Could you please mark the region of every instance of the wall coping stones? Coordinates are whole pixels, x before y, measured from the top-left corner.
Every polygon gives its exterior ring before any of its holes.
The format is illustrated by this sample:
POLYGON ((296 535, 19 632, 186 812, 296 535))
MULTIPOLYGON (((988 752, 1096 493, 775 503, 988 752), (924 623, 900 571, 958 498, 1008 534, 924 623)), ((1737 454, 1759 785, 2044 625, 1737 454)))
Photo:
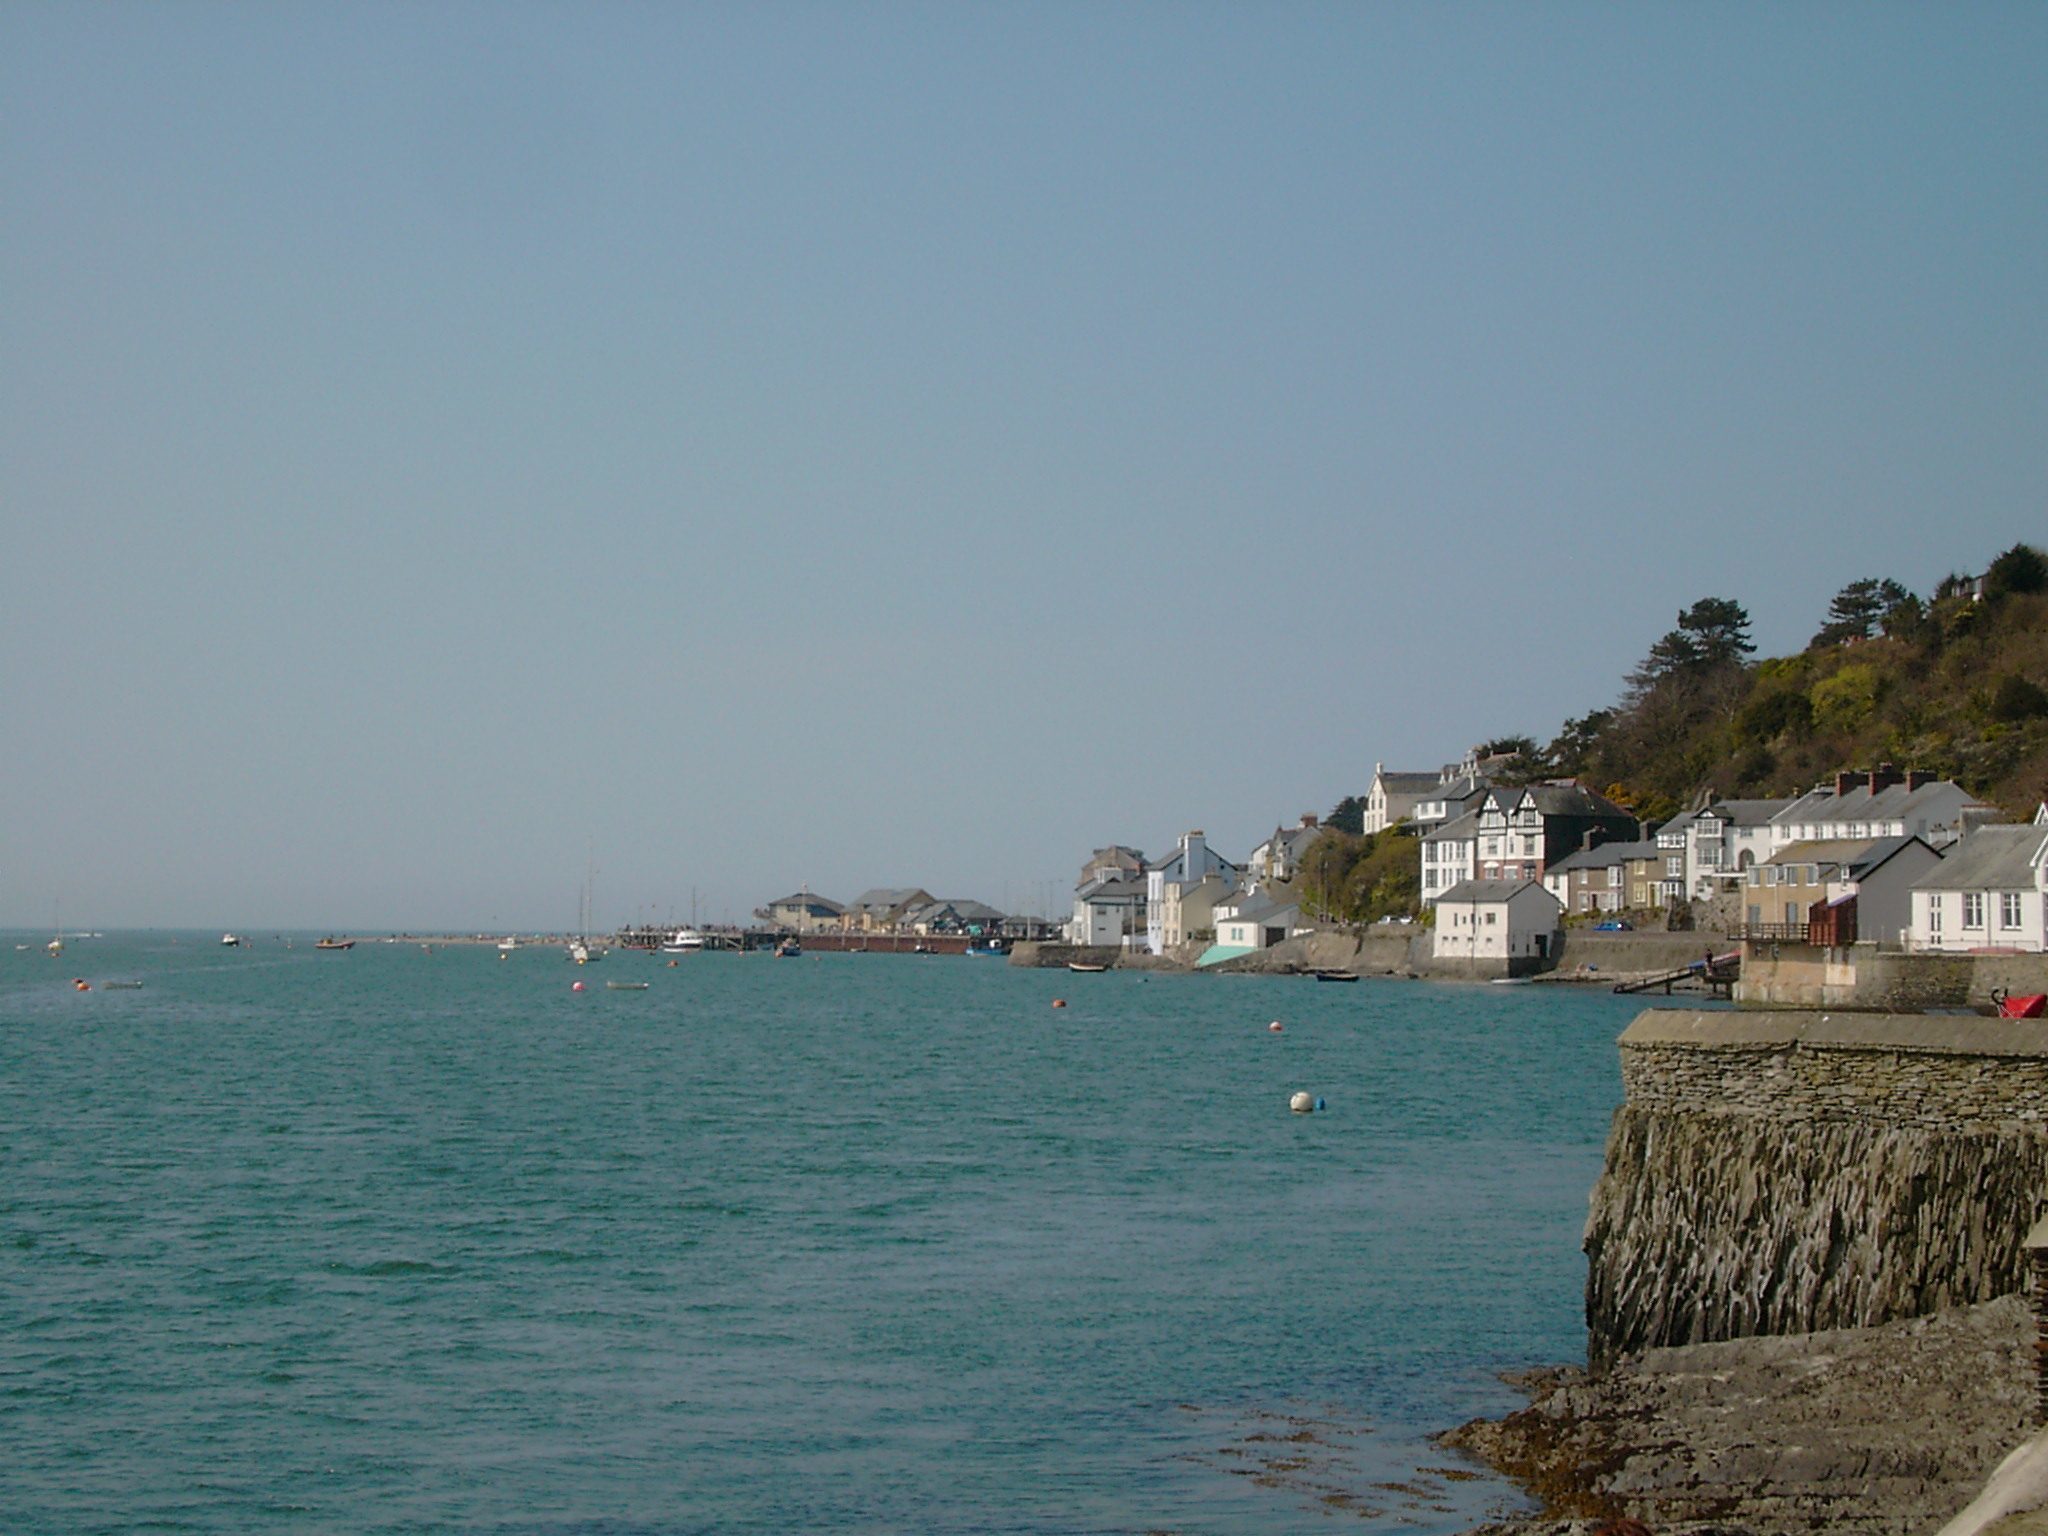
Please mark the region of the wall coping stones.
POLYGON ((1793 1049, 1801 1048, 2048 1060, 2048 1025, 2038 1020, 2013 1020, 1973 1015, 1906 1015, 1827 1010, 1773 1011, 1651 1009, 1639 1015, 1619 1038, 1621 1048, 1724 1050, 1793 1049))

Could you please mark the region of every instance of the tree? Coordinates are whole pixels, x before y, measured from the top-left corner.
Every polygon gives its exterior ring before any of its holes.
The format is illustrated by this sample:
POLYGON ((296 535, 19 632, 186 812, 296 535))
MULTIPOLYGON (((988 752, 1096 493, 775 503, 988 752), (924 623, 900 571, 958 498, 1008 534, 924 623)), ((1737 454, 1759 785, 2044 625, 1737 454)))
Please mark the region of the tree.
POLYGON ((1596 709, 1581 717, 1566 719, 1558 735, 1550 744, 1545 753, 1551 773, 1561 777, 1577 777, 1588 769, 1593 754, 1603 745, 1605 737, 1616 718, 1613 709, 1596 709))
POLYGON ((1335 830, 1354 835, 1362 834, 1366 806, 1363 798, 1353 795, 1346 795, 1326 816, 1324 825, 1335 830))
POLYGON ((1886 584, 1874 579, 1863 579, 1846 584, 1831 601, 1826 622, 1810 643, 1814 647, 1838 645, 1852 640, 1869 638, 1886 611, 1887 603, 1882 589, 1886 584))
POLYGON ((1985 589, 1987 597, 2037 593, 2048 590, 2048 558, 2038 549, 2023 543, 2016 544, 1996 558, 1985 572, 1985 589))
POLYGON ((1660 638, 1629 680, 1639 697, 1669 679, 1720 671, 1739 663, 1756 648, 1749 636, 1749 617, 1741 604, 1726 598, 1702 598, 1678 615, 1677 628, 1660 638))
POLYGON ((1749 616, 1740 603, 1725 598, 1703 598, 1679 616, 1679 630, 1692 637, 1699 665, 1710 669, 1740 662, 1756 649, 1749 635, 1749 616))

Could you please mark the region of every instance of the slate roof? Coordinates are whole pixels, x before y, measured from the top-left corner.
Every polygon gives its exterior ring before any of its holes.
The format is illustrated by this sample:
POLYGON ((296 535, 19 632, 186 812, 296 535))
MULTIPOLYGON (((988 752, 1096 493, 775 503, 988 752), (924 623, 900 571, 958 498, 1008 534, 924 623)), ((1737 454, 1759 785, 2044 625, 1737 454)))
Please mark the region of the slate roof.
POLYGON ((1858 822, 1907 821, 1944 810, 1971 807, 1989 808, 1951 781, 1937 780, 1909 790, 1902 782, 1871 795, 1867 783, 1836 796, 1832 784, 1817 788, 1792 801, 1771 820, 1793 824, 1809 822, 1858 822))
POLYGON ((846 910, 841 904, 813 893, 798 892, 778 899, 768 904, 768 911, 780 908, 799 908, 815 915, 839 916, 846 910))
POLYGON ((851 905, 851 910, 884 914, 915 900, 930 900, 929 894, 919 888, 876 888, 862 893, 851 905))
POLYGON ((1794 803, 1792 798, 1716 800, 1705 811, 1724 819, 1736 827, 1752 828, 1766 825, 1794 803))
POLYGON ((2035 870, 2042 856, 2044 842, 2048 842, 2048 826, 2038 825, 1996 825, 1979 828, 1953 847, 1944 861, 1915 882, 1914 889, 2002 891, 2034 889, 2035 870))
POLYGON ((1812 840, 1791 844, 1765 862, 1766 866, 1782 866, 1812 863, 1836 866, 1850 880, 1861 880, 1912 843, 1925 843, 1915 835, 1907 834, 1880 838, 1812 840))
POLYGON ((1423 842, 1469 840, 1476 837, 1479 818, 1478 811, 1469 811, 1458 817, 1445 822, 1422 836, 1423 842))
POLYGON ((1610 868, 1632 859, 1654 859, 1664 857, 1664 853, 1653 840, 1604 842, 1589 848, 1582 848, 1548 865, 1547 872, 1554 873, 1580 869, 1610 868))
POLYGON ((1505 902, 1525 888, 1543 889, 1539 881, 1527 879, 1510 879, 1476 880, 1461 881, 1438 896, 1438 903, 1488 903, 1505 902))
POLYGON ((1381 770, 1375 780, 1385 792, 1391 795, 1416 795, 1430 798, 1442 783, 1440 773, 1412 773, 1381 770))

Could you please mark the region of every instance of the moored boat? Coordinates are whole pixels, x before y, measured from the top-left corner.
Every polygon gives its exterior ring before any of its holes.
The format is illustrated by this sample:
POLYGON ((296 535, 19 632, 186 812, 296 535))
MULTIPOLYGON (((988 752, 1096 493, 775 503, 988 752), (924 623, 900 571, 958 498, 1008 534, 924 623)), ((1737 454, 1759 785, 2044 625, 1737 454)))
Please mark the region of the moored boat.
POLYGON ((1070 961, 1067 966, 1070 971, 1089 974, 1106 972, 1110 968, 1107 963, 1070 961))
POLYGON ((349 939, 339 939, 328 935, 317 941, 314 947, 316 950, 331 951, 345 951, 353 948, 356 941, 349 939))
POLYGON ((773 951, 773 957, 780 958, 801 957, 802 951, 800 942, 793 936, 789 936, 778 942, 773 951))
POLYGON ((703 934, 694 928, 681 928, 660 946, 660 953, 674 955, 701 953, 705 946, 703 934))

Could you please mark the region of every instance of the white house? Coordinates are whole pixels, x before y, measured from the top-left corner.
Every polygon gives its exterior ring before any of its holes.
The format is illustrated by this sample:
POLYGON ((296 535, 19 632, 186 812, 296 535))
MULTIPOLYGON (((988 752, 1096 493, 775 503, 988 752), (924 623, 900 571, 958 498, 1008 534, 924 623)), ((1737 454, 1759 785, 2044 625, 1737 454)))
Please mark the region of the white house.
POLYGON ((1125 946, 1143 934, 1146 921, 1146 885, 1142 878, 1119 879, 1105 874, 1088 881, 1076 890, 1072 917, 1068 926, 1068 943, 1092 946, 1125 946))
POLYGON ((1374 834, 1400 821, 1412 818, 1418 805, 1434 796, 1445 781, 1441 772, 1404 773, 1385 770, 1383 763, 1376 762, 1373 780, 1365 801, 1362 829, 1365 834, 1374 834))
POLYGON ((1770 847, 1773 854, 1796 842, 1915 836, 1939 851, 1975 828, 1999 820, 1997 808, 1980 801, 1956 784, 1916 771, 1900 775, 1887 763, 1868 773, 1837 773, 1832 785, 1820 785, 1771 818, 1770 847))
POLYGON ((2028 826, 1981 826, 1952 848, 1943 862, 1912 885, 1909 944, 1913 949, 1944 951, 2015 950, 2038 953, 2048 949, 2048 825, 2039 820, 2028 826))
POLYGON ((1794 803, 1791 798, 1772 799, 1717 800, 1702 809, 1676 817, 1659 828, 1655 838, 1665 854, 1682 856, 1683 872, 1666 871, 1670 878, 1681 883, 1686 898, 1703 901, 1745 882, 1748 870, 1772 854, 1771 822, 1794 803))
POLYGON ((1174 855, 1146 868, 1146 942, 1151 954, 1160 954, 1183 939, 1187 928, 1207 926, 1206 921, 1186 922, 1187 894, 1206 892, 1211 906, 1216 896, 1229 889, 1240 872, 1239 867, 1207 847, 1204 832, 1197 828, 1184 834, 1174 855))
POLYGON ((1553 956, 1562 905, 1535 879, 1464 881, 1444 892, 1437 901, 1432 955, 1438 959, 1500 962, 1511 970, 1530 969, 1553 956))
POLYGON ((1476 876, 1479 815, 1474 811, 1465 813, 1425 834, 1421 837, 1421 901, 1425 907, 1432 905, 1449 888, 1476 876))

